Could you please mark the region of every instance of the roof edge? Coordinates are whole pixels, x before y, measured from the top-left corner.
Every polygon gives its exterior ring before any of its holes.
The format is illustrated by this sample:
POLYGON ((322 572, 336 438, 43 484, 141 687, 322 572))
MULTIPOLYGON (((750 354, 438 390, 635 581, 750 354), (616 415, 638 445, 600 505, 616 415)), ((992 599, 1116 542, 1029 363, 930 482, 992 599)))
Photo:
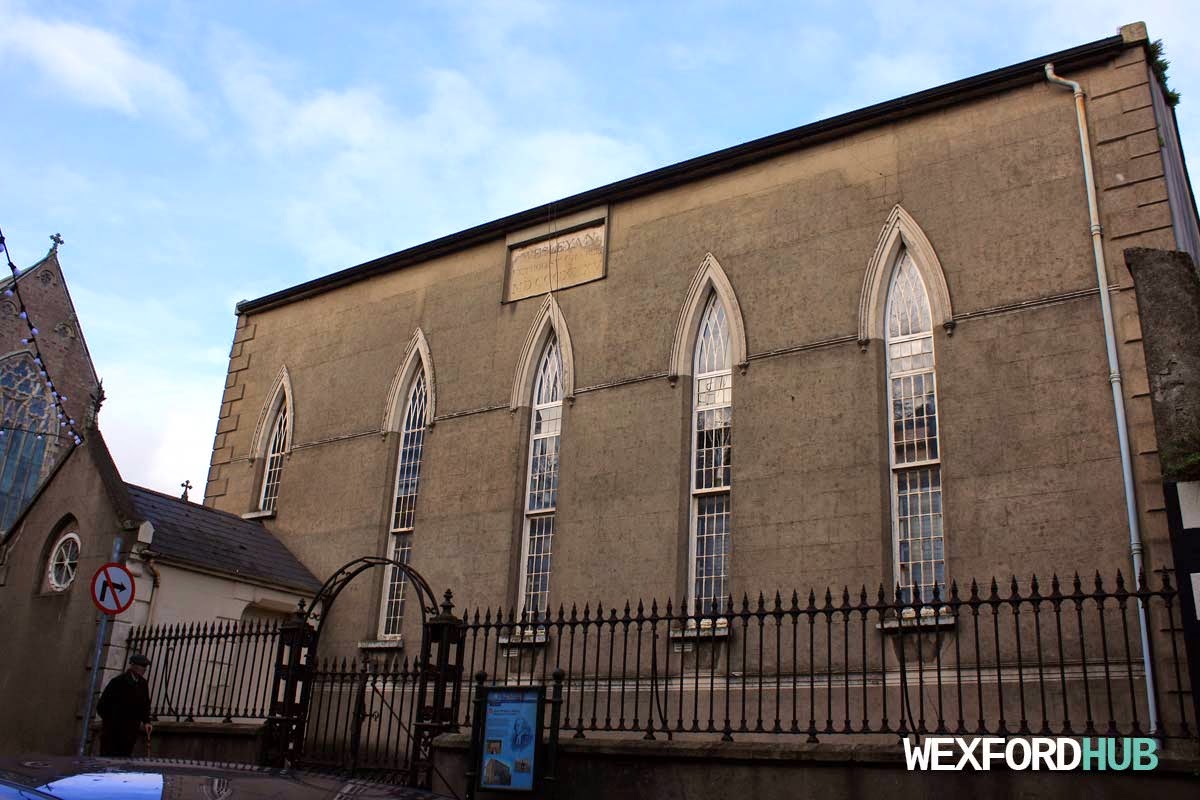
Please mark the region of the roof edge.
POLYGON ((544 222, 551 215, 561 216, 601 204, 627 200, 748 165, 778 155, 881 124, 922 114, 960 101, 1003 91, 1014 87, 1044 80, 1043 64, 1053 61, 1060 70, 1074 69, 1100 61, 1130 47, 1143 47, 1146 43, 1120 34, 890 100, 679 162, 466 229, 251 300, 243 300, 236 305, 237 315, 261 312, 496 239, 513 230, 544 222))

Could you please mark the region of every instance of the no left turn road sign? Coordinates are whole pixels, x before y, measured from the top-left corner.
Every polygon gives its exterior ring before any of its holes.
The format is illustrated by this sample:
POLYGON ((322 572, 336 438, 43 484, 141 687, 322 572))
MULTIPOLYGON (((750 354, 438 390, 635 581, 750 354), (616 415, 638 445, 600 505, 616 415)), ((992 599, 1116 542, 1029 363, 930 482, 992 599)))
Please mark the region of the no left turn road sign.
POLYGON ((135 595, 135 586, 133 576, 124 565, 114 562, 103 564, 94 574, 91 584, 91 596, 96 607, 105 614, 114 615, 122 613, 132 605, 135 595))

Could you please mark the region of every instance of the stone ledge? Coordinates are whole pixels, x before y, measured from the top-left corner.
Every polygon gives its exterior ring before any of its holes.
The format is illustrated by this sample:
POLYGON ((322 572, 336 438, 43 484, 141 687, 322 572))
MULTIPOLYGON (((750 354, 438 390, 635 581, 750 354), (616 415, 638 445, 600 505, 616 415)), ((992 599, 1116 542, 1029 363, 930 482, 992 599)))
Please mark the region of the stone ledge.
POLYGON ((196 721, 191 722, 167 720, 160 720, 153 723, 153 734, 162 733, 166 734, 181 733, 200 735, 246 736, 255 736, 263 729, 263 723, 233 723, 196 721))

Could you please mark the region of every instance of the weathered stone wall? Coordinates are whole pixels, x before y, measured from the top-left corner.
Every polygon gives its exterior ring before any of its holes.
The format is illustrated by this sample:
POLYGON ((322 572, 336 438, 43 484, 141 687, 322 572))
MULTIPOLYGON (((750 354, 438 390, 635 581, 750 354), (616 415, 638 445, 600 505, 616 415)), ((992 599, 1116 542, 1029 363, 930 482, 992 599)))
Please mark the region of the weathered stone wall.
MULTIPOLYGON (((0 617, 6 660, 0 675, 0 706, 5 724, 0 727, 0 751, 15 755, 27 753, 72 754, 78 741, 99 616, 90 597, 90 579, 99 566, 111 560, 113 539, 122 530, 105 487, 93 463, 91 448, 99 445, 88 440, 61 469, 53 483, 37 498, 9 541, 0 594, 0 617), (46 577, 50 550, 59 535, 71 528, 79 533, 81 547, 75 581, 63 592, 50 591, 46 577)), ((97 700, 105 680, 116 673, 105 673, 97 682, 97 700)), ((125 548, 136 533, 126 533, 125 548)))
MULTIPOLYGON (((673 385, 666 378, 678 312, 706 252, 716 255, 734 287, 744 315, 751 363, 733 376, 734 468, 731 588, 735 593, 892 581, 884 360, 877 339, 862 353, 855 342, 863 274, 891 208, 901 203, 927 234, 944 268, 957 327, 935 332, 942 431, 947 574, 956 579, 1129 568, 1128 535, 1073 102, 1061 88, 1039 83, 869 130, 610 207, 607 278, 556 293, 573 339, 577 399, 565 408, 552 602, 681 596, 687 575, 688 379, 673 385)), ((271 529, 321 578, 352 557, 384 552, 398 437, 381 435, 388 388, 418 325, 428 339, 436 372, 436 424, 426 436, 412 562, 437 588, 453 587, 460 607, 515 602, 529 412, 507 410, 519 354, 542 297, 502 305, 506 244, 499 240, 238 319, 205 503, 240 514, 256 508, 262 461, 250 459, 254 430, 280 368, 287 365, 294 390, 294 436, 271 529)), ((1112 62, 1071 74, 1088 92, 1116 317, 1148 566, 1169 562, 1155 440, 1136 304, 1120 251, 1132 245, 1163 247, 1173 242, 1142 47, 1134 45, 1112 62)), ((382 573, 378 570, 346 590, 332 614, 324 645, 346 653, 376 631, 382 573)))
POLYGON ((1187 253, 1137 248, 1125 250, 1125 261, 1135 280, 1156 429, 1164 477, 1177 481, 1200 480, 1200 286, 1192 259, 1187 253))

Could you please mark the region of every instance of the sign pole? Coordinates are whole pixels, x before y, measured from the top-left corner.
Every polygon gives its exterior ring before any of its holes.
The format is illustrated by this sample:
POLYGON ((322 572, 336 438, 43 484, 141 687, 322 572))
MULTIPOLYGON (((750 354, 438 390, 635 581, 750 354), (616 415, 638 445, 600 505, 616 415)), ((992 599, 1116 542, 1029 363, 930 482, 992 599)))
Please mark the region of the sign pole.
MULTIPOLYGON (((107 636, 110 618, 110 614, 101 613, 101 619, 97 631, 94 647, 91 669, 84 705, 84 710, 79 740, 76 755, 82 757, 85 753, 93 710, 96 688, 99 678, 101 658, 105 640, 107 636)), ((110 561, 115 562, 119 559, 122 542, 122 538, 118 535, 114 540, 110 561)))

